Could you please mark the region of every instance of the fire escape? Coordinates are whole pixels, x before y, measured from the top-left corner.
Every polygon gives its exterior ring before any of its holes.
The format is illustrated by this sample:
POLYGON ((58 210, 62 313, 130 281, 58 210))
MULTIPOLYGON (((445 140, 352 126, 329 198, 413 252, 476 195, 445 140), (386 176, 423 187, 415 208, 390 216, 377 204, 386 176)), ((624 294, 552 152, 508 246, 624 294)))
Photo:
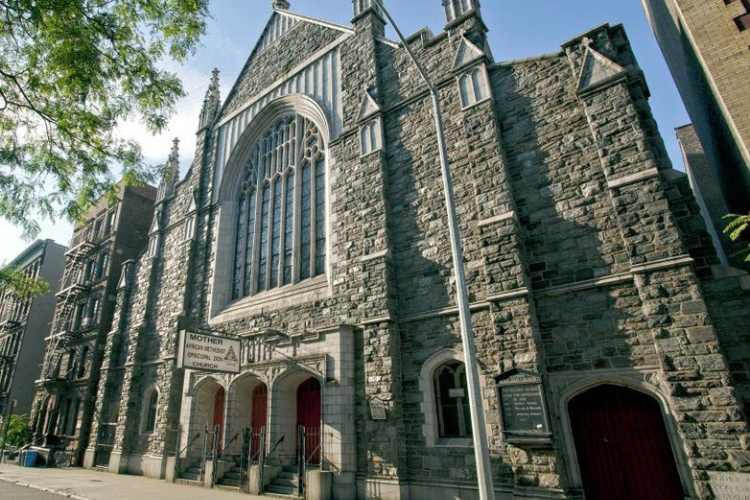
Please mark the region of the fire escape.
POLYGON ((60 291, 56 295, 57 302, 56 313, 51 330, 50 336, 46 338, 47 346, 42 371, 42 383, 44 388, 48 393, 52 394, 54 388, 64 385, 70 374, 60 372, 65 347, 68 342, 80 337, 81 329, 88 326, 88 317, 81 317, 81 311, 76 311, 80 299, 91 290, 91 270, 85 269, 90 257, 98 247, 96 237, 89 226, 73 244, 66 254, 66 267, 60 291))

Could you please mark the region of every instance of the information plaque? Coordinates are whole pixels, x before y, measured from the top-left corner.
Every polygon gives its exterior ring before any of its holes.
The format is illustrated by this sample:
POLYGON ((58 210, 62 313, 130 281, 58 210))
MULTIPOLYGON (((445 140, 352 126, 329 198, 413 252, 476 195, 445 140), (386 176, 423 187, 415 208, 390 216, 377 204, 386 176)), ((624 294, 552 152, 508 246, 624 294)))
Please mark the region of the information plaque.
POLYGON ((372 398, 369 402, 371 418, 375 421, 382 421, 386 420, 386 414, 385 403, 381 400, 377 398, 372 398))
POLYGON ((551 443, 551 435, 548 417, 543 391, 542 380, 539 374, 523 370, 515 369, 498 376, 495 379, 498 391, 503 431, 506 441, 510 443, 551 443))

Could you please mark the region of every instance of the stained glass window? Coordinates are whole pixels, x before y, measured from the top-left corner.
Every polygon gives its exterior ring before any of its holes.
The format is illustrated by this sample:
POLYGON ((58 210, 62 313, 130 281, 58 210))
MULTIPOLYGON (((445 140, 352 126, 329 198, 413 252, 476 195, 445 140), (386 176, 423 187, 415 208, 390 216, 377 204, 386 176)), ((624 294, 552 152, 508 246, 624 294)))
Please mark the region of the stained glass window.
POLYGON ((235 226, 233 299, 238 299, 326 273, 326 165, 323 140, 316 126, 299 114, 281 118, 261 136, 252 148, 242 176, 243 185, 239 188, 235 226))

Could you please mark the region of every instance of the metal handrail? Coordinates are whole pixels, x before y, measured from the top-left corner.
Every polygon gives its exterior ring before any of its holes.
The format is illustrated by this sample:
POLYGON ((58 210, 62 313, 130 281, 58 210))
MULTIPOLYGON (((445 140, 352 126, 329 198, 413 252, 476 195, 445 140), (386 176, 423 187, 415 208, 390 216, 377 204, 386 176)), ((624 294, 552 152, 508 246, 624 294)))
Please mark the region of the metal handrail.
POLYGON ((239 431, 220 451, 216 454, 217 459, 222 457, 223 453, 231 446, 234 441, 236 441, 239 436, 239 431))
MULTIPOLYGON (((305 459, 305 467, 309 462, 310 464, 310 459, 315 456, 315 455, 321 448, 321 443, 319 443, 311 453, 309 453, 305 459)), ((323 469, 323 462, 322 457, 320 461, 320 467, 322 471, 323 469)))
POLYGON ((190 447, 195 441, 201 437, 201 433, 197 433, 193 438, 189 440, 188 444, 175 455, 178 457, 190 447))
POLYGON ((274 453, 279 445, 280 444, 284 441, 285 437, 283 434, 279 439, 274 445, 271 449, 268 454, 265 455, 266 460, 274 453))

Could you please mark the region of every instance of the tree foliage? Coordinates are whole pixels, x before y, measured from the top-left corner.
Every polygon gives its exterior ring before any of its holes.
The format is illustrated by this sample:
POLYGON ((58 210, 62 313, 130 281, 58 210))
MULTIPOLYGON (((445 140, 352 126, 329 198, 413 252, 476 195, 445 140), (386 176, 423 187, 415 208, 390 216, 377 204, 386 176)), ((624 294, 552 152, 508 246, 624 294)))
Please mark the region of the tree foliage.
MULTIPOLYGON (((724 217, 730 219, 730 221, 724 229, 724 233, 728 234, 732 241, 748 241, 750 238, 750 214, 744 215, 730 214, 724 217)), ((750 262, 750 242, 745 250, 747 253, 745 257, 745 261, 750 262)))
POLYGON ((113 192, 116 180, 113 169, 122 168, 122 177, 133 182, 149 180, 154 172, 145 164, 138 143, 116 135, 116 126, 129 118, 140 120, 150 131, 157 132, 164 128, 177 100, 185 94, 178 76, 158 68, 160 61, 167 57, 180 61, 192 53, 205 29, 209 0, 0 0, 0 216, 23 228, 31 236, 39 229, 31 214, 52 217, 62 214, 75 221, 102 195, 113 192))
MULTIPOLYGON (((6 445, 19 447, 30 440, 32 434, 32 430, 30 426, 28 416, 24 415, 11 415, 8 422, 7 435, 4 443, 0 442, 0 447, 6 445)), ((0 440, 4 436, 0 434, 0 440)))
POLYGON ((5 266, 0 269, 0 289, 6 288, 11 290, 16 298, 20 300, 26 300, 34 296, 40 296, 49 292, 50 288, 49 283, 39 278, 34 278, 27 276, 23 269, 13 266, 5 266))

